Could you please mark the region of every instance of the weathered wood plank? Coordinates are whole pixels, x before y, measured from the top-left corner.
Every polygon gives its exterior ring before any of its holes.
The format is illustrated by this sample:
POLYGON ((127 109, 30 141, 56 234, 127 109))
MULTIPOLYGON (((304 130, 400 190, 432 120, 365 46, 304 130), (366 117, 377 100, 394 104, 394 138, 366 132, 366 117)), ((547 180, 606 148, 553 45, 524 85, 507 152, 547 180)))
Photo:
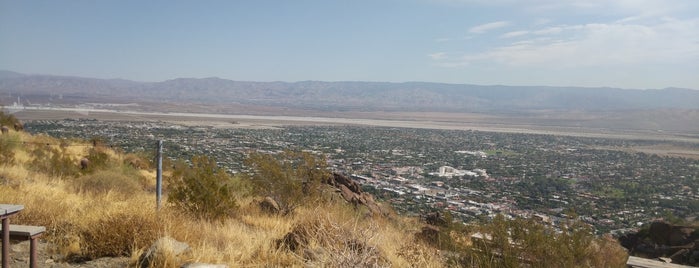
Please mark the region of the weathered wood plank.
MULTIPOLYGON (((28 239, 34 236, 44 233, 46 230, 46 228, 42 226, 15 225, 14 225, 10 224, 9 231, 11 238, 21 238, 28 239)), ((2 230, 1 226, 0 230, 2 230)))
POLYGON ((627 261, 627 266, 631 267, 644 268, 679 268, 692 267, 690 266, 681 265, 677 264, 667 263, 655 260, 643 258, 632 256, 630 256, 627 261))

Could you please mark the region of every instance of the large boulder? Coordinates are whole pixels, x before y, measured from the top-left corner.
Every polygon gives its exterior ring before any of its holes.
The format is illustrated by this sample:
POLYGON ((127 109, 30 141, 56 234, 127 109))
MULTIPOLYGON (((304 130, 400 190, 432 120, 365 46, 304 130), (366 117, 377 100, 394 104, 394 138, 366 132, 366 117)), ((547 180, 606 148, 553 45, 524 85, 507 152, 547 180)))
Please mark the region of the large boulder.
POLYGON ((362 191, 359 184, 343 174, 338 173, 334 173, 331 177, 326 178, 323 182, 336 188, 340 193, 344 200, 355 205, 363 205, 370 211, 372 215, 381 216, 386 216, 387 214, 376 202, 371 194, 362 191))
POLYGON ((272 214, 277 214, 281 211, 280 207, 276 201, 272 198, 268 196, 269 197, 265 197, 260 203, 260 206, 261 210, 272 214))
POLYGON ((190 251, 190 246, 186 243, 178 241, 171 237, 167 236, 158 239, 139 257, 138 266, 144 268, 155 266, 162 266, 166 264, 172 265, 172 262, 176 263, 180 263, 180 258, 186 253, 190 251))
POLYGON ((340 185, 339 187, 340 191, 341 194, 346 201, 355 204, 357 204, 359 200, 358 199, 355 193, 349 189, 349 188, 344 185, 340 185))
POLYGON ((635 233, 631 233, 619 237, 620 244, 629 250, 630 255, 639 257, 650 258, 664 258, 670 260, 674 263, 678 264, 699 265, 699 232, 697 232, 695 227, 676 225, 663 221, 657 221, 652 223, 648 229, 635 233))
POLYGON ((694 228, 684 226, 674 225, 670 223, 663 221, 657 221, 652 223, 649 229, 649 235, 652 240, 656 243, 660 245, 676 246, 680 246, 685 245, 692 242, 692 236, 694 232, 694 228))
POLYGON ((342 174, 338 173, 333 173, 334 185, 338 186, 339 185, 343 185, 353 192, 358 194, 361 193, 361 188, 358 183, 357 183, 350 178, 342 174))

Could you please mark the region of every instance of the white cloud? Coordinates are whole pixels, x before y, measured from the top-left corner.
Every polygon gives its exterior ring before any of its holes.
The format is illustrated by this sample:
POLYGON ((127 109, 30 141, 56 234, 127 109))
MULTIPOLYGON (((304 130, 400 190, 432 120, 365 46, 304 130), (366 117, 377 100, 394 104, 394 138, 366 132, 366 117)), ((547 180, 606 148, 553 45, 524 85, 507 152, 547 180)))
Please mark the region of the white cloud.
POLYGON ((547 18, 539 18, 534 21, 534 25, 544 25, 548 24, 552 22, 552 20, 547 18))
POLYGON ((509 66, 557 67, 602 66, 633 66, 645 64, 672 64, 678 62, 699 62, 699 25, 699 19, 684 20, 666 19, 653 24, 597 23, 555 27, 533 32, 537 34, 545 34, 560 33, 556 39, 548 37, 521 41, 479 52, 464 55, 460 61, 452 62, 450 66, 474 65, 480 63, 494 63, 509 66))
POLYGON ((508 32, 502 35, 501 34, 501 38, 512 38, 517 37, 524 36, 530 33, 528 32, 530 31, 511 31, 513 32, 508 32))
POLYGON ((623 16, 654 16, 669 15, 675 12, 686 10, 695 9, 699 6, 699 1, 691 0, 529 0, 525 1, 517 0, 424 0, 432 3, 460 6, 473 6, 471 5, 486 6, 505 7, 537 13, 542 12, 566 12, 590 14, 615 14, 623 16))
POLYGON ((532 32, 536 35, 548 35, 561 33, 563 30, 563 28, 559 26, 554 26, 556 27, 549 27, 542 29, 534 31, 532 32))
POLYGON ((508 26, 511 23, 507 21, 497 21, 495 22, 494 22, 478 25, 470 28, 468 32, 473 33, 479 34, 488 32, 488 31, 508 26))
POLYGON ((433 60, 442 60, 447 58, 447 54, 443 52, 435 52, 437 53, 428 54, 428 58, 429 57, 433 60))

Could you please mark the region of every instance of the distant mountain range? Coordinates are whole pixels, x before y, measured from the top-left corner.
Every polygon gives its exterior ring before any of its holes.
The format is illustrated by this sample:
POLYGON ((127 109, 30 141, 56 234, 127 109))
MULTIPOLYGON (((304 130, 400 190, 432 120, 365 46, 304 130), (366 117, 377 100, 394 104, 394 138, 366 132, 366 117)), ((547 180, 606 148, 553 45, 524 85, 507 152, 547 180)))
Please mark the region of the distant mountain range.
POLYGON ((638 90, 611 88, 558 87, 536 86, 493 86, 415 82, 396 83, 372 82, 329 82, 313 81, 291 82, 261 82, 235 81, 217 78, 180 78, 159 82, 138 82, 120 79, 105 79, 44 75, 28 75, 7 71, 0 71, 0 101, 7 106, 11 96, 20 96, 43 99, 44 97, 79 100, 117 100, 137 102, 157 102, 225 104, 229 103, 274 106, 320 110, 456 111, 465 112, 512 112, 526 110, 575 110, 604 111, 650 109, 699 109, 699 90, 674 88, 638 90))

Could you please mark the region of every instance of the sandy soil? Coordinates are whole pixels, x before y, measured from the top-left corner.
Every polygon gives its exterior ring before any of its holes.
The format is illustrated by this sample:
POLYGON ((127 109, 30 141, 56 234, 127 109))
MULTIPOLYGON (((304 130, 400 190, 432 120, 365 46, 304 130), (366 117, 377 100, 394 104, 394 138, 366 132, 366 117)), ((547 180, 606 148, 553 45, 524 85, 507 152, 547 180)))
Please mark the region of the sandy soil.
MULTIPOLYGON (((68 263, 61 261, 59 255, 51 254, 49 251, 50 246, 45 242, 39 239, 37 250, 37 263, 38 267, 57 268, 70 268, 74 267, 91 268, 96 268, 127 267, 130 259, 126 257, 110 258, 103 258, 81 263, 68 263)), ((23 242, 11 241, 10 260, 10 267, 29 267, 29 241, 21 241, 23 242)))
POLYGON ((377 112, 329 113, 322 116, 291 116, 227 114, 187 113, 173 113, 79 109, 63 109, 40 109, 19 111, 15 115, 22 120, 53 120, 69 118, 78 118, 119 121, 161 121, 187 125, 198 125, 225 128, 251 128, 256 129, 277 128, 290 125, 358 125, 388 127, 486 131, 491 132, 524 133, 606 138, 662 140, 699 143, 699 133, 673 133, 654 130, 595 128, 549 124, 525 119, 520 116, 501 116, 474 114, 440 113, 391 113, 377 112))

